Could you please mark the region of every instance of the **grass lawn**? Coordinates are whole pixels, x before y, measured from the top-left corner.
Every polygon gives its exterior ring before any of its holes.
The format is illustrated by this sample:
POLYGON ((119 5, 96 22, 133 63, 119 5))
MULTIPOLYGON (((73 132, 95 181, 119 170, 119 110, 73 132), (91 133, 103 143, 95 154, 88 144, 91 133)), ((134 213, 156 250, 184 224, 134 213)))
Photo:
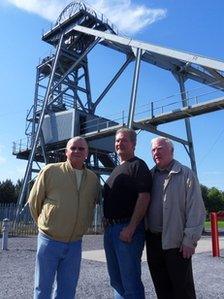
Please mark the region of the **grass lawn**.
MULTIPOLYGON (((220 229, 224 229, 224 221, 218 221, 218 228, 220 229)), ((212 227, 211 226, 211 222, 210 221, 206 221, 205 224, 205 229, 208 228, 212 227)))

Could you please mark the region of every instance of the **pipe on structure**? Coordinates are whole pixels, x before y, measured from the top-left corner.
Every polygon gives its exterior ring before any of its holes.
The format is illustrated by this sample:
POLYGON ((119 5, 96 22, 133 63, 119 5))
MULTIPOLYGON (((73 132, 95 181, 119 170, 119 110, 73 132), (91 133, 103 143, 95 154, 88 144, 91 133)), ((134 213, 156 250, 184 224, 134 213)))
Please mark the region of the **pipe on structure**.
MULTIPOLYGON (((185 118, 184 121, 185 121, 185 125, 187 137, 189 145, 189 151, 188 153, 190 158, 191 166, 192 169, 196 176, 197 176, 197 171, 195 155, 194 151, 192 134, 191 129, 190 119, 189 118, 185 118)), ((188 105, 188 101, 187 99, 185 86, 184 82, 184 78, 180 73, 178 77, 181 94, 181 96, 183 107, 189 106, 188 105)))
POLYGON ((134 76, 132 85, 132 89, 130 105, 129 113, 128 118, 128 127, 131 128, 132 128, 133 121, 134 117, 136 101, 138 84, 139 78, 140 67, 141 61, 142 50, 139 48, 137 48, 136 57, 135 68, 134 72, 134 76))
POLYGON ((219 240, 218 231, 218 227, 217 214, 216 212, 212 212, 210 215, 211 226, 212 244, 212 249, 213 257, 219 257, 220 255, 219 240))
POLYGON ((2 250, 8 250, 8 238, 10 227, 10 220, 8 218, 4 218, 6 219, 3 219, 2 230, 2 250))

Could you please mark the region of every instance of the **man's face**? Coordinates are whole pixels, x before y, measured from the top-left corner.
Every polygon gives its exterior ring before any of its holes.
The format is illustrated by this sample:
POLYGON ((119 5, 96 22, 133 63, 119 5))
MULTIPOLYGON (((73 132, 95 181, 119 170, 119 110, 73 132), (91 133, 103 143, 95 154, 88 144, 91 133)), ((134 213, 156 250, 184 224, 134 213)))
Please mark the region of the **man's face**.
POLYGON ((134 142, 130 140, 130 138, 128 132, 119 132, 115 137, 115 149, 118 155, 121 156, 125 156, 130 157, 128 156, 133 156, 134 152, 135 146, 134 142))
POLYGON ((169 144, 168 144, 163 140, 158 140, 154 142, 153 142, 151 150, 152 152, 152 156, 154 161, 159 168, 163 169, 169 166, 169 165, 173 158, 173 152, 172 148, 170 148, 169 144))
POLYGON ((84 162, 88 154, 88 150, 87 145, 84 140, 80 139, 77 139, 79 140, 69 142, 66 149, 66 155, 67 159, 71 162, 72 165, 76 165, 77 164, 82 165, 84 162))

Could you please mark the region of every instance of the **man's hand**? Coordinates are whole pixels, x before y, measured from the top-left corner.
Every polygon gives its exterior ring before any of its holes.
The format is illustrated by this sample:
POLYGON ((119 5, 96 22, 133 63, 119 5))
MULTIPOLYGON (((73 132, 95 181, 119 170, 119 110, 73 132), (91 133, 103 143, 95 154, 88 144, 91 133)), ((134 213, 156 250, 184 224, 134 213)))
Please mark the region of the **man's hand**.
POLYGON ((182 252, 183 258, 190 258, 195 252, 195 248, 189 247, 185 245, 182 245, 180 248, 180 252, 182 252))
POLYGON ((119 235, 120 240, 122 240, 122 241, 130 243, 132 240, 133 235, 135 231, 135 227, 134 227, 130 225, 129 225, 125 227, 124 227, 120 233, 120 237, 119 235))
POLYGON ((146 212, 149 202, 150 198, 149 193, 145 192, 143 193, 139 193, 138 197, 133 214, 131 218, 130 222, 127 226, 123 228, 120 234, 120 240, 124 241, 125 242, 129 242, 129 244, 132 240, 132 238, 137 226, 143 218, 146 212))

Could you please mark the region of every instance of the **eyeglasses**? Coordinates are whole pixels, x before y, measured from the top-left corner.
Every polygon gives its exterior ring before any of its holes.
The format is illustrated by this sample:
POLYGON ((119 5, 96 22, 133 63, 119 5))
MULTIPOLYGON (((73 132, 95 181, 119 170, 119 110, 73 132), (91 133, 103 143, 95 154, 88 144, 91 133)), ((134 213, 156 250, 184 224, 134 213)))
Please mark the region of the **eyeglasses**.
POLYGON ((70 150, 75 151, 76 150, 80 151, 84 151, 85 149, 85 147, 74 147, 76 146, 72 147, 71 146, 70 150))

